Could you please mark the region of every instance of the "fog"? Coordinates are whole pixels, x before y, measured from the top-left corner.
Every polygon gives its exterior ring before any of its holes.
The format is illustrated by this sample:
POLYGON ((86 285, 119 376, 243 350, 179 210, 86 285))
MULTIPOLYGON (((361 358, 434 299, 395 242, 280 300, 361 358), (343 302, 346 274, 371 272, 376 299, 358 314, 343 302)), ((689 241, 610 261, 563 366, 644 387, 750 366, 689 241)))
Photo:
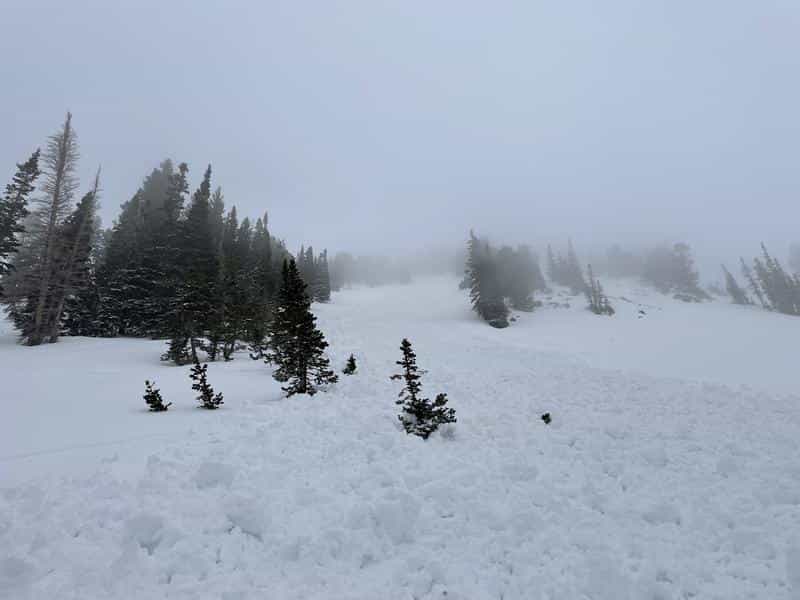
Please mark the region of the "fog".
POLYGON ((499 241, 540 243, 572 237, 579 248, 600 247, 612 242, 690 241, 701 265, 756 252, 762 238, 783 256, 800 220, 800 77, 800 4, 791 0, 752 2, 371 2, 59 2, 5 4, 0 42, 0 175, 8 181, 15 165, 56 130, 69 109, 81 141, 83 187, 100 163, 103 168, 103 220, 108 225, 148 172, 167 156, 190 164, 193 186, 209 161, 230 205, 251 216, 270 210, 272 229, 292 249, 304 243, 337 251, 401 253, 423 245, 460 243, 471 226, 499 241))

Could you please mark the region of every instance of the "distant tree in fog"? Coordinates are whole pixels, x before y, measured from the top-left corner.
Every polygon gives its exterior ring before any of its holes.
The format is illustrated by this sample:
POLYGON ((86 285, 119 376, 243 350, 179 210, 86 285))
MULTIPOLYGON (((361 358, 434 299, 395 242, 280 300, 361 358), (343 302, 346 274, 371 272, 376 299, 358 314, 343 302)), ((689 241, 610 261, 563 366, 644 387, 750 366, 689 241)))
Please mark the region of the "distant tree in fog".
POLYGON ((508 311, 503 296, 501 271, 498 267, 498 261, 488 241, 479 239, 471 230, 467 246, 468 252, 465 274, 469 282, 470 298, 473 309, 480 317, 496 328, 503 328, 508 326, 508 311))
POLYGON ((744 289, 740 287, 737 281, 723 264, 722 268, 725 279, 725 288, 733 303, 741 305, 750 305, 752 302, 744 289))
POLYGON ((687 243, 677 243, 672 246, 658 246, 649 251, 645 257, 642 274, 644 281, 663 293, 672 293, 677 298, 687 301, 697 301, 706 300, 711 297, 699 286, 699 275, 694 266, 691 249, 687 243))

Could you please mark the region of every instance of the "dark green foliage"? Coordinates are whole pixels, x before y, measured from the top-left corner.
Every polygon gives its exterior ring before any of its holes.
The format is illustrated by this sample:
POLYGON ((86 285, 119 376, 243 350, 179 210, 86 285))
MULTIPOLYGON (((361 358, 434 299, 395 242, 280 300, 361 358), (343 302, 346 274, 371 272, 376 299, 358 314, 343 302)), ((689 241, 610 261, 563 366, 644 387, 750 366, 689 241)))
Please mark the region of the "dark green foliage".
POLYGON ((471 230, 467 248, 468 252, 465 277, 469 282, 470 298, 473 309, 479 316, 493 326, 499 328, 508 327, 508 310, 503 297, 501 274, 491 248, 487 242, 479 239, 471 230))
MULTIPOLYGON (((12 255, 16 253, 20 245, 20 236, 25 230, 23 221, 28 214, 27 206, 29 197, 35 188, 35 182, 40 174, 39 165, 40 150, 36 150, 25 163, 17 164, 17 170, 10 183, 6 186, 4 194, 0 199, 0 278, 4 277, 14 269, 12 255)), ((2 289, 0 285, 0 296, 2 296, 2 289)))
POLYGON ((721 265, 725 278, 726 291, 734 304, 745 305, 750 305, 752 302, 744 289, 740 287, 734 276, 730 273, 724 265, 721 265))
POLYGON ((212 410, 218 408, 223 402, 223 397, 222 393, 215 394, 213 388, 207 383, 207 371, 208 365, 195 362, 190 373, 190 377, 193 382, 192 389, 199 392, 197 399, 200 403, 201 408, 212 410))
POLYGON ((595 314, 611 316, 615 314, 615 311, 611 305, 609 299, 605 294, 599 280, 595 279, 591 265, 588 265, 587 270, 589 281, 586 293, 588 303, 588 309, 595 314))
POLYGON ((684 243, 676 243, 672 247, 660 246, 652 249, 645 258, 643 269, 643 279, 662 293, 672 293, 677 298, 687 301, 700 301, 707 300, 711 297, 699 286, 699 275, 695 268, 690 247, 684 243))
POLYGON ((281 286, 277 295, 271 327, 271 336, 268 342, 268 350, 264 357, 265 362, 278 366, 273 375, 277 381, 290 383, 281 389, 286 392, 288 397, 298 393, 313 395, 316 391, 316 386, 336 382, 339 378, 330 368, 329 361, 323 354, 328 345, 323 334, 316 328, 316 318, 310 311, 310 300, 294 259, 284 260, 282 269, 281 286))
POLYGON ((345 368, 343 369, 343 373, 347 375, 353 375, 357 371, 357 367, 356 360, 353 354, 351 354, 347 361, 345 368))
POLYGON ((402 424, 407 434, 413 434, 426 439, 443 424, 456 422, 455 410, 446 406, 448 401, 446 394, 440 392, 433 401, 421 397, 421 375, 425 372, 419 370, 416 364, 416 356, 408 339, 404 338, 401 343, 402 359, 395 363, 402 368, 402 372, 391 376, 391 380, 403 380, 406 384, 399 394, 396 404, 402 407, 402 411, 398 418, 402 424))
POLYGON ((144 395, 144 399, 151 412, 160 412, 167 411, 171 403, 164 404, 164 402, 159 389, 153 387, 154 384, 149 381, 145 381, 146 390, 144 395))

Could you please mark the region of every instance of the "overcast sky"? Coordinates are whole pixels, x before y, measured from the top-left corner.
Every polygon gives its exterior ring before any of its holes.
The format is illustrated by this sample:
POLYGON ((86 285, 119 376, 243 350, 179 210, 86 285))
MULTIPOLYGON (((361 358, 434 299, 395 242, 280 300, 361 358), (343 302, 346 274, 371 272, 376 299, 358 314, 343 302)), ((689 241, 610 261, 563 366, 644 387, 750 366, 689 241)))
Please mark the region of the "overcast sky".
POLYGON ((81 145, 84 189, 98 163, 104 167, 103 219, 108 225, 145 176, 165 156, 189 163, 194 187, 209 161, 230 205, 235 203, 241 215, 270 211, 272 228, 292 249, 304 242, 336 249, 400 249, 419 242, 462 240, 470 226, 508 241, 545 240, 572 235, 577 242, 654 237, 689 239, 701 250, 713 246, 747 254, 757 249, 743 246, 764 238, 783 245, 800 236, 800 7, 798 0, 523 2, 410 1, 288 2, 58 1, 4 3, 0 39, 0 173, 7 181, 15 165, 58 128, 66 110, 72 110, 81 145))

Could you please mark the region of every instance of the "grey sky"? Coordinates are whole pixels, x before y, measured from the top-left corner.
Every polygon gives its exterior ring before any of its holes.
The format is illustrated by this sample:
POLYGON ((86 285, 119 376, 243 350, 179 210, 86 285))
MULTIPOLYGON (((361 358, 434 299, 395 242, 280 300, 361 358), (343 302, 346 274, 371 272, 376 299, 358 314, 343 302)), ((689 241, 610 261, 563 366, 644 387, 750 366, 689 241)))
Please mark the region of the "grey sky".
POLYGON ((684 237, 701 249, 713 246, 747 254, 761 236, 782 245, 800 234, 800 4, 795 0, 719 1, 499 2, 414 1, 288 2, 54 1, 16 2, 3 7, 0 41, 0 174, 5 182, 18 162, 57 128, 67 108, 72 111, 81 142, 83 181, 102 162, 104 173, 104 221, 108 224, 153 166, 166 156, 189 163, 194 186, 209 161, 229 203, 250 216, 270 210, 273 230, 294 248, 304 241, 336 249, 403 248, 409 241, 461 240, 471 225, 514 242, 561 237, 634 240, 651 236, 684 237))

